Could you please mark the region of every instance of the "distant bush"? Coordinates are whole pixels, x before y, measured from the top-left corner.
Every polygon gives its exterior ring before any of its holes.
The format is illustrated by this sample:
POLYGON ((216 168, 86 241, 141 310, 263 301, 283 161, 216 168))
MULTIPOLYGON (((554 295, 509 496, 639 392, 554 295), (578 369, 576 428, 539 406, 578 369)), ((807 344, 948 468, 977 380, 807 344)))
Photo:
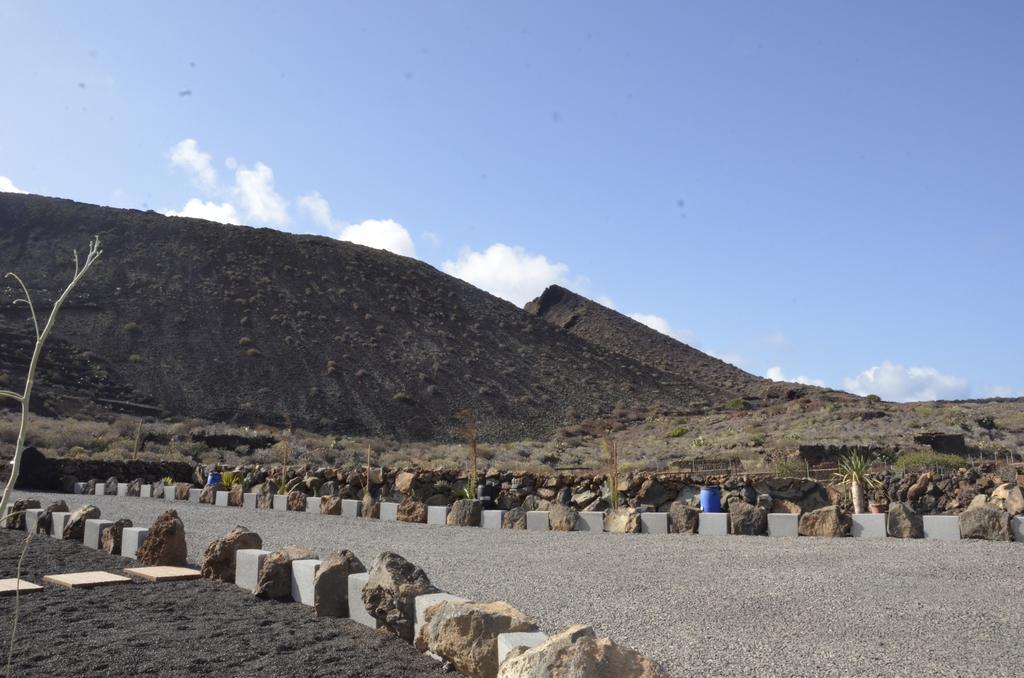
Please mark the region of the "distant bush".
POLYGON ((128 357, 129 362, 136 363, 141 362, 142 358, 139 354, 132 354, 128 357))
POLYGON ((752 435, 751 440, 751 445, 755 447, 762 447, 766 443, 767 439, 767 435, 759 432, 752 435))
POLYGON ((245 351, 245 355, 252 357, 260 357, 262 354, 260 350, 256 348, 250 348, 245 351))
POLYGON ((738 398, 731 400, 726 404, 728 408, 736 410, 749 410, 752 408, 752 404, 748 400, 738 398))
POLYGON ((987 415, 976 419, 976 423, 982 428, 986 430, 994 430, 997 426, 994 417, 987 415))
POLYGON ((867 402, 876 403, 882 401, 881 397, 875 394, 870 394, 865 397, 867 402))
POLYGON ((928 468, 954 469, 967 465, 967 461, 959 455, 939 453, 931 450, 916 450, 902 453, 893 464, 898 468, 905 471, 913 471, 928 468))
POLYGON ((688 433, 688 429, 685 427, 677 427, 668 433, 666 437, 673 438, 678 438, 683 436, 688 433))
POLYGON ((141 328, 138 324, 133 322, 129 322, 123 326, 124 332, 130 334, 136 334, 141 332, 141 328))
POLYGON ((804 478, 806 471, 806 467, 803 461, 795 459, 784 459, 775 463, 774 468, 774 473, 776 477, 783 478, 804 478))
POLYGON ((243 347, 248 346, 252 344, 252 340, 249 336, 244 336, 239 339, 239 346, 243 347))

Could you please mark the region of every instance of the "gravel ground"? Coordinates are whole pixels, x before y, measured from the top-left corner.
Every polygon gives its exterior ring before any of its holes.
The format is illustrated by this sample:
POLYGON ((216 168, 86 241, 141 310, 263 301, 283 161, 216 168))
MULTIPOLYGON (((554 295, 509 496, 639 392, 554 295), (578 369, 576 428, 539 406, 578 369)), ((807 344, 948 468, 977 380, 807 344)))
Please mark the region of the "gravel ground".
MULTIPOLYGON (((11 676, 35 677, 240 676, 320 675, 385 678, 451 675, 442 672, 439 664, 420 654, 403 641, 343 619, 316 619, 308 607, 284 603, 258 601, 233 586, 204 579, 185 582, 125 584, 87 590, 70 590, 46 584, 45 591, 22 596, 11 676)), ((89 549, 79 544, 36 536, 31 543, 22 569, 24 579, 40 584, 45 574, 100 569, 116 573, 133 562, 89 549)), ((25 533, 0 529, 0 577, 14 576, 25 533)), ((15 598, 0 598, 0 635, 5 659, 15 598)))
MULTIPOLYGON (((1008 543, 793 538, 789 539, 500 531, 404 524, 312 514, 259 511, 173 502, 186 527, 190 560, 199 559, 207 543, 239 523, 260 533, 267 549, 295 542, 322 554, 348 547, 367 564, 380 551, 391 550, 422 566, 439 588, 476 600, 505 600, 533 617, 548 633, 581 622, 660 661, 674 676, 746 673, 771 676, 1012 675, 1024 672, 1024 612, 1019 604, 1020 582, 1024 580, 1024 544, 1008 543)), ((162 500, 89 496, 107 519, 127 517, 144 526, 173 504, 162 500)), ((73 509, 88 498, 63 495, 73 509)))

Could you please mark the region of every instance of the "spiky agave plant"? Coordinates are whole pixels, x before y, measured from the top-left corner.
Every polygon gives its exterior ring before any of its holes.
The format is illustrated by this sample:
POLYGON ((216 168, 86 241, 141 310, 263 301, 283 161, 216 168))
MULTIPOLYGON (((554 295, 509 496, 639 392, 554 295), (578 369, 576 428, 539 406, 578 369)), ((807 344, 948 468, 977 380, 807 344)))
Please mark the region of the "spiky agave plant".
POLYGON ((834 474, 836 479, 849 486, 854 512, 859 514, 864 512, 864 486, 871 488, 881 487, 881 481, 868 475, 871 467, 871 459, 865 454, 859 450, 855 450, 841 459, 839 463, 839 471, 834 474))

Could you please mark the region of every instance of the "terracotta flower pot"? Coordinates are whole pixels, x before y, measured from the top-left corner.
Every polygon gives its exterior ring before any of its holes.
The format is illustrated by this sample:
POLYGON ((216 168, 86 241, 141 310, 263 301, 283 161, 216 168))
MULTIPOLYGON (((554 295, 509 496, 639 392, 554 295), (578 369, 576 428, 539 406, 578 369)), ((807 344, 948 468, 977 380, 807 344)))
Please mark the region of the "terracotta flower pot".
POLYGON ((873 502, 869 504, 869 512, 875 514, 887 513, 888 505, 885 503, 879 503, 873 502))

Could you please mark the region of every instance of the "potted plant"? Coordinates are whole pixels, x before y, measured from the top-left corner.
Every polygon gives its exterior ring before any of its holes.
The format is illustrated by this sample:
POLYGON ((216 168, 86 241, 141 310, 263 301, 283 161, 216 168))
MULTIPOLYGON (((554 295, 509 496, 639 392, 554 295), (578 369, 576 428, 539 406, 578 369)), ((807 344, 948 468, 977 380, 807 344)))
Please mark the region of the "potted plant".
POLYGON ((857 449, 840 460, 839 471, 835 474, 835 478, 842 483, 849 486, 854 513, 864 513, 864 492, 865 486, 869 488, 874 489, 881 486, 881 482, 877 479, 869 476, 871 465, 871 460, 857 449))
POLYGON ((884 514, 888 512, 889 499, 885 489, 880 482, 873 490, 871 500, 868 505, 868 509, 870 513, 879 514, 884 514))

